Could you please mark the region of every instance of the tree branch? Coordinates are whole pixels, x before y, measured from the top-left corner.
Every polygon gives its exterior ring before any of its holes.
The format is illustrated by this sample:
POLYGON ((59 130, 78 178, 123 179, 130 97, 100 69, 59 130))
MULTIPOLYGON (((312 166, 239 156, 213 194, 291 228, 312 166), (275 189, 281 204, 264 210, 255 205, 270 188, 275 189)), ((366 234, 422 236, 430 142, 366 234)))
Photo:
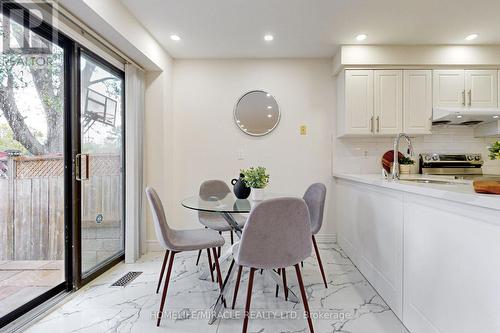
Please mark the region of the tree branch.
POLYGON ((45 148, 35 137, 31 132, 24 120, 24 118, 19 111, 15 101, 13 87, 13 77, 12 73, 8 73, 7 87, 0 87, 0 106, 7 121, 13 132, 14 139, 23 145, 30 152, 35 155, 42 155, 46 153, 45 148))

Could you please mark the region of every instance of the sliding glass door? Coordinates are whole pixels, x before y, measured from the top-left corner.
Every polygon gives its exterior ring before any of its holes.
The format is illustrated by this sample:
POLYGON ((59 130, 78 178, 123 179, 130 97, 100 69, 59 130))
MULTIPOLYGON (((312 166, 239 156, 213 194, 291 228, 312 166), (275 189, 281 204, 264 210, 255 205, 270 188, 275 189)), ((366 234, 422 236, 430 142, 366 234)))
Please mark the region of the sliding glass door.
POLYGON ((0 328, 58 293, 77 289, 122 259, 124 255, 124 76, 123 72, 69 38, 53 29, 48 23, 40 20, 37 11, 33 13, 17 4, 0 1, 0 256, 0 328))
POLYGON ((82 254, 81 261, 83 278, 98 269, 114 258, 124 253, 123 184, 123 94, 124 80, 123 73, 88 52, 82 51, 80 57, 81 116, 80 121, 81 145, 81 154, 78 159, 82 171, 80 176, 81 182, 81 242, 82 254))
POLYGON ((69 200, 66 184, 70 176, 68 172, 70 161, 66 148, 68 131, 66 125, 68 106, 67 62, 69 46, 68 42, 53 35, 41 24, 30 25, 29 14, 21 8, 3 6, 0 18, 0 229, 0 327, 33 305, 40 303, 46 295, 51 295, 67 287, 68 273, 67 265, 68 249, 66 239, 68 218, 65 207, 69 200))

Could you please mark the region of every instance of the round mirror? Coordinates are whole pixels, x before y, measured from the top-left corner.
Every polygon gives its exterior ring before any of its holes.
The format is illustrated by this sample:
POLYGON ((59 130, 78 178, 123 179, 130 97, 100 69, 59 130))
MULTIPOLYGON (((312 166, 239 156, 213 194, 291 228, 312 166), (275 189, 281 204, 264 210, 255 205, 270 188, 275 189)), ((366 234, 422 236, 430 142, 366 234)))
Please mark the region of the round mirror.
POLYGON ((271 132, 277 125, 280 119, 280 112, 278 104, 272 95, 264 91, 255 90, 244 94, 238 101, 234 110, 234 116, 237 126, 246 134, 254 136, 262 136, 271 132))

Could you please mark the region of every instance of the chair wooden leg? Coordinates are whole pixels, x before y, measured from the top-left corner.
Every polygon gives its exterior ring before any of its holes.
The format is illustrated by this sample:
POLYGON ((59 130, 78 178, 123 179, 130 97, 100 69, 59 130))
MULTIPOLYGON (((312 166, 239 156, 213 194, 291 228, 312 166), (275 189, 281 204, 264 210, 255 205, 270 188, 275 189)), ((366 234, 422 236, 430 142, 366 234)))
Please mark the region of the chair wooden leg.
POLYGON ((326 289, 327 287, 328 289, 324 270, 323 267, 319 251, 314 235, 312 235, 312 239, 316 255, 319 265, 323 280, 326 289))
MULTIPOLYGON (((216 248, 212 248, 212 252, 214 256, 215 265, 217 276, 217 281, 219 285, 221 293, 223 289, 221 272, 217 255, 216 254, 216 248)), ((226 307, 226 303, 224 298, 222 299, 225 307, 226 307)))
POLYGON ((234 291, 232 305, 232 309, 234 309, 237 297, 239 287, 242 271, 242 266, 239 266, 238 269, 237 277, 234 291))
POLYGON ((247 331, 249 317, 250 311, 251 298, 252 294, 253 283, 255 268, 250 268, 249 281, 248 283, 247 296, 245 309, 243 326, 242 331, 242 333, 246 333, 247 331))
MULTIPOLYGON (((279 297, 278 296, 279 290, 279 284, 276 284, 275 298, 279 297)), ((279 274, 277 275, 281 275, 281 268, 279 268, 277 273, 279 274)))
POLYGON ((301 274, 299 264, 296 264, 295 267, 297 278, 299 284, 302 300, 304 305, 305 313, 307 319, 310 332, 310 333, 314 333, 314 330, 311 317, 307 299, 307 297, 304 286, 301 274))
POLYGON ((212 265, 212 260, 210 252, 210 251, 207 247, 206 251, 207 251, 209 265, 209 269, 211 276, 212 282, 214 282, 214 279, 212 265))
POLYGON ((168 259, 169 251, 170 250, 166 250, 163 261, 161 270, 157 287, 156 292, 156 294, 158 294, 161 283, 163 276, 166 264, 168 259))
POLYGON ((202 251, 203 250, 199 250, 198 253, 196 264, 196 266, 198 266, 200 258, 202 251))
POLYGON ((157 321, 157 326, 160 326, 160 322, 162 317, 163 310, 166 297, 170 278, 171 273, 173 265, 174 257, 176 253, 176 252, 172 251, 170 254, 169 262, 167 270, 167 274, 165 280, 159 311, 157 321))
MULTIPOLYGON (((220 257, 221 253, 221 247, 218 247, 218 252, 217 256, 220 257)), ((220 232, 219 233, 222 237, 222 232, 220 232)))
POLYGON ((286 276, 286 272, 285 268, 282 268, 281 270, 282 274, 281 274, 282 276, 284 291, 285 300, 287 301, 288 299, 288 292, 286 276))
POLYGON ((233 235, 233 231, 231 229, 230 233, 230 237, 231 245, 235 244, 234 243, 233 235))

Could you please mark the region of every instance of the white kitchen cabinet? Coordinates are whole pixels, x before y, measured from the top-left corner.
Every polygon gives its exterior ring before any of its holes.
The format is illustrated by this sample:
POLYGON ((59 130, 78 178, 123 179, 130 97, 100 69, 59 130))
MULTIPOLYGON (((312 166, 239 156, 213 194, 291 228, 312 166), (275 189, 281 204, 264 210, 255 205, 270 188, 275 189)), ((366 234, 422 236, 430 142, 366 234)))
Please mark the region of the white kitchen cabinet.
POLYGON ((404 217, 404 293, 403 322, 411 333, 500 332, 500 266, 497 261, 500 256, 500 211, 476 207, 413 194, 405 194, 404 217))
POLYGON ((393 135, 402 131, 402 70, 346 70, 338 76, 337 90, 338 94, 337 123, 337 133, 338 137, 347 136, 374 135, 393 135))
POLYGON ((433 70, 433 105, 439 107, 465 107, 465 82, 464 80, 465 70, 433 70))
POLYGON ((362 135, 371 134, 373 129, 373 74, 373 70, 346 70, 344 74, 339 76, 339 108, 338 129, 339 135, 362 135))
POLYGON ((403 70, 403 132, 412 135, 418 135, 431 134, 432 118, 432 74, 431 70, 403 70))
POLYGON ((402 70, 374 70, 374 125, 373 132, 376 134, 387 134, 394 135, 402 132, 402 70))
POLYGON ((498 70, 465 70, 465 77, 466 106, 473 107, 497 107, 498 103, 498 70))
POLYGON ((498 107, 498 70, 433 70, 433 98, 435 107, 455 107, 468 108, 472 107, 483 108, 494 108, 498 107))
POLYGON ((373 186, 340 180, 336 180, 336 205, 339 229, 338 241, 341 247, 400 319, 402 319, 402 305, 403 299, 402 286, 403 230, 403 201, 401 192, 386 190, 381 190, 373 186))

